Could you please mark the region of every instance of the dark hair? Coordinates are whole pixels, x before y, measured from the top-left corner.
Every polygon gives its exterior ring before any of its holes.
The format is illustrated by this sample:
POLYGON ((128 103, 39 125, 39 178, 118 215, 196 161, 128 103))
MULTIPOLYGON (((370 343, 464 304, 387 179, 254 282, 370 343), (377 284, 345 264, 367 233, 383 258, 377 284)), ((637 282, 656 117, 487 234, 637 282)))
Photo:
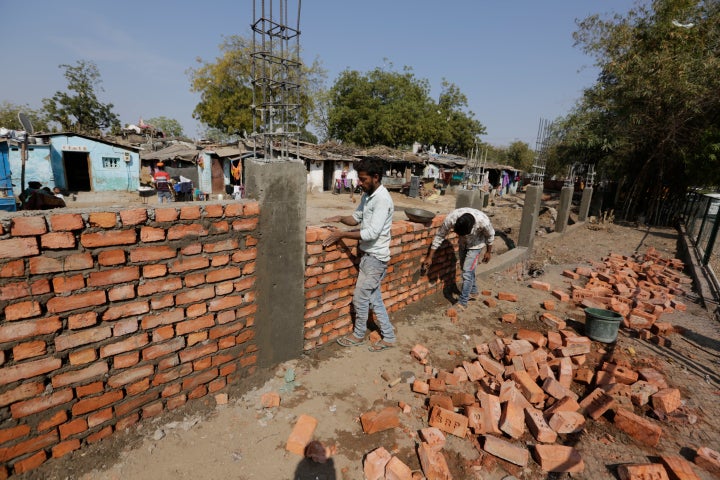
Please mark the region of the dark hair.
POLYGON ((363 172, 371 176, 378 175, 378 179, 381 180, 383 176, 384 168, 384 161, 377 159, 363 159, 355 165, 355 169, 358 173, 363 172))
POLYGON ((461 236, 468 235, 472 230, 472 229, 475 224, 475 219, 473 215, 469 213, 465 213, 459 217, 454 226, 454 232, 461 236))

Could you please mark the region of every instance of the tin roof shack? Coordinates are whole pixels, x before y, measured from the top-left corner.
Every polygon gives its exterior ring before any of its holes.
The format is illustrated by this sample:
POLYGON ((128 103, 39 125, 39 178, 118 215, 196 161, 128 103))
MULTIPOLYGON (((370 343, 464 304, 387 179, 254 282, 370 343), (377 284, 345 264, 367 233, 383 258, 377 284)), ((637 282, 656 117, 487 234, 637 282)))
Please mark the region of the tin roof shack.
POLYGON ((220 194, 232 193, 232 186, 239 185, 244 185, 244 159, 250 151, 245 145, 241 146, 237 145, 207 146, 201 151, 198 161, 199 188, 203 193, 220 194))
POLYGON ((141 160, 140 181, 142 185, 153 186, 152 178, 156 170, 156 166, 158 162, 164 162, 164 169, 173 179, 178 180, 182 176, 191 180, 194 186, 198 185, 199 175, 197 161, 199 153, 199 148, 193 144, 185 143, 175 143, 156 151, 142 151, 140 155, 141 160))
MULTIPOLYGON (((38 180, 47 186, 57 186, 64 190, 75 192, 137 191, 139 186, 140 161, 139 148, 120 144, 108 140, 70 132, 35 135, 40 142, 27 147, 34 147, 35 155, 30 152, 26 166, 26 180, 38 180), (41 175, 45 177, 32 178, 41 175)), ((11 155, 11 166, 14 178, 20 174, 20 154, 13 151, 11 155)), ((19 181, 15 182, 16 188, 19 188, 19 181)))
MULTIPOLYGON (((24 187, 28 187, 28 182, 34 181, 39 182, 43 185, 52 189, 56 186, 60 186, 55 179, 51 162, 51 147, 49 144, 39 143, 44 140, 33 137, 29 137, 27 148, 27 158, 25 166, 25 183, 24 187)), ((8 148, 8 160, 13 189, 13 194, 19 196, 24 188, 21 184, 22 164, 22 149, 21 142, 10 140, 7 142, 8 148)))

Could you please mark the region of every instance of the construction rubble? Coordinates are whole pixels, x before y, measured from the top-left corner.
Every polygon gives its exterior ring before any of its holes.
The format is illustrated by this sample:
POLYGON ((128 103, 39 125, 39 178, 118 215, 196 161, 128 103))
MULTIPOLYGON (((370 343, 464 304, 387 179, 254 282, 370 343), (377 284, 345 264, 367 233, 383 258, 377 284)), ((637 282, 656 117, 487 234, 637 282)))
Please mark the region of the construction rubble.
MULTIPOLYGON (((500 330, 492 340, 475 342, 474 356, 465 358, 457 351, 457 366, 451 370, 434 368, 432 361, 433 353, 419 343, 412 348, 405 371, 414 368, 418 373, 411 376, 385 371, 381 377, 389 389, 408 388, 414 392, 413 400, 366 412, 359 416, 359 427, 368 435, 391 429, 409 430, 410 419, 421 421, 426 427, 408 433, 416 438, 418 458, 422 472, 409 468, 409 459, 391 455, 391 445, 379 445, 363 459, 363 471, 367 480, 448 480, 452 478, 444 448, 448 435, 469 441, 480 455, 468 468, 479 478, 498 467, 520 478, 526 470, 581 474, 585 467, 583 457, 593 453, 576 450, 576 437, 594 422, 603 422, 645 447, 656 447, 663 435, 663 425, 677 415, 692 423, 692 415, 684 411, 682 394, 667 377, 642 358, 608 344, 596 342, 567 326, 566 319, 556 311, 556 301, 580 308, 600 308, 620 313, 625 334, 648 340, 660 346, 670 346, 668 335, 675 331, 669 319, 674 311, 686 309, 679 299, 690 280, 681 273, 684 266, 680 260, 663 258, 652 248, 633 257, 611 254, 601 262, 562 272, 574 282, 569 289, 557 289, 536 279, 528 285, 554 297, 543 302, 538 317, 546 331, 521 328, 509 339, 500 330)), ((702 469, 720 478, 720 454, 708 447, 697 448, 694 465, 681 455, 659 455, 657 463, 618 465, 617 474, 620 479, 698 479, 695 469, 702 469)), ((299 417, 286 444, 287 451, 322 460, 333 454, 334 447, 325 447, 312 439, 318 420, 304 414, 299 417)), ((482 291, 485 305, 517 301, 516 294, 482 291)), ((279 398, 263 398, 264 406, 278 406, 279 398)), ((516 314, 503 314, 501 322, 516 323, 516 314)), ((606 434, 601 441, 615 442, 613 434, 606 434)), ((457 311, 448 310, 450 320, 457 321, 457 311)))

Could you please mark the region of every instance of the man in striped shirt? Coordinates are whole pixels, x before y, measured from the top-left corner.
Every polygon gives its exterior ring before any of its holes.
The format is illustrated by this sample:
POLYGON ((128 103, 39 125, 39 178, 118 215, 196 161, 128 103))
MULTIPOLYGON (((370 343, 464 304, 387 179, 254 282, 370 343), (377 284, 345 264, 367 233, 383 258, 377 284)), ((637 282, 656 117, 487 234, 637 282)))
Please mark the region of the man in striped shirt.
POLYGON ((482 249, 487 248, 482 258, 482 262, 486 263, 490 260, 495 233, 494 229, 487 215, 480 211, 472 208, 459 208, 449 213, 438 230, 433 240, 428 253, 423 262, 423 266, 427 269, 431 264, 436 251, 450 231, 454 231, 459 236, 459 260, 462 267, 462 276, 463 286, 456 307, 463 311, 466 307, 470 298, 476 298, 478 294, 475 276, 475 271, 479 255, 482 249))

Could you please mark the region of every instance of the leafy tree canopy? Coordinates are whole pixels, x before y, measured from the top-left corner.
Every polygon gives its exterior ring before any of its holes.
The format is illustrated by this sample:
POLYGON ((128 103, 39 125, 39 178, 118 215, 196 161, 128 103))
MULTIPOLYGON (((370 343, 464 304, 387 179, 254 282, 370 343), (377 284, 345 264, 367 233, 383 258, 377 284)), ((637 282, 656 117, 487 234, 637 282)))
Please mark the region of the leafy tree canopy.
POLYGON ((147 120, 146 123, 152 125, 164 133, 166 137, 181 137, 184 135, 182 126, 178 120, 169 118, 163 116, 154 117, 147 120))
POLYGON ((46 132, 49 130, 45 114, 41 111, 35 110, 26 105, 17 105, 7 101, 0 102, 0 127, 16 130, 24 130, 18 119, 18 113, 25 113, 31 121, 35 132, 46 132))
POLYGON ((43 107, 49 121, 58 123, 63 130, 89 134, 98 134, 107 129, 119 129, 120 125, 118 117, 112 110, 114 105, 110 103, 104 104, 98 100, 96 91, 102 91, 100 73, 94 62, 90 61, 80 60, 74 66, 65 64, 58 66, 66 71, 64 75, 68 82, 67 92, 57 91, 52 98, 43 99, 43 107))
POLYGON ((328 132, 330 136, 362 146, 383 145, 395 147, 406 146, 415 142, 447 148, 450 153, 469 154, 478 136, 485 133, 485 127, 472 117, 474 113, 467 111, 467 98, 456 85, 444 81, 438 103, 430 97, 430 88, 428 80, 416 78, 410 67, 405 67, 402 72, 378 68, 366 73, 350 70, 343 71, 329 92, 329 107, 327 117, 328 132))
MULTIPOLYGON (((211 62, 204 61, 198 57, 199 66, 188 71, 192 91, 200 93, 200 101, 193 112, 193 116, 211 129, 215 129, 230 135, 253 132, 252 53, 252 42, 243 36, 235 35, 225 38, 220 46, 221 55, 211 62)), ((306 135, 306 129, 315 100, 314 96, 322 84, 325 77, 325 72, 316 59, 310 66, 301 66, 300 85, 300 115, 298 129, 306 135)))
POLYGON ((610 178, 625 179, 629 183, 622 208, 627 218, 644 212, 650 221, 659 216, 662 202, 683 196, 688 185, 720 181, 720 171, 717 154, 720 149, 720 54, 720 2, 713 0, 653 0, 638 4, 624 16, 618 15, 608 19, 593 15, 580 22, 575 36, 576 44, 593 57, 601 72, 595 84, 587 90, 577 108, 559 123, 557 154, 567 164, 580 160, 596 161, 610 178))

